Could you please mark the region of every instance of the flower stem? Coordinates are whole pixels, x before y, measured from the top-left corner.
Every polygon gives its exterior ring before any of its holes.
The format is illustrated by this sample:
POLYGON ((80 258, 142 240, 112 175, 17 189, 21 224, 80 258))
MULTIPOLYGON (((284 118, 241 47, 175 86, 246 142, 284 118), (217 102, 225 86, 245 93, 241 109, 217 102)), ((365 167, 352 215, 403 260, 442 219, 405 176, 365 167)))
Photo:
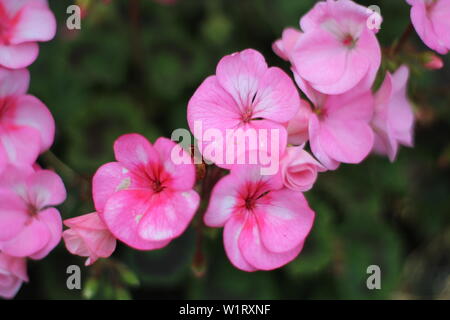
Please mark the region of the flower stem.
POLYGON ((403 48, 408 41, 408 40, 410 36, 414 30, 414 28, 411 21, 405 29, 398 41, 395 41, 391 47, 389 52, 391 57, 399 53, 403 48))

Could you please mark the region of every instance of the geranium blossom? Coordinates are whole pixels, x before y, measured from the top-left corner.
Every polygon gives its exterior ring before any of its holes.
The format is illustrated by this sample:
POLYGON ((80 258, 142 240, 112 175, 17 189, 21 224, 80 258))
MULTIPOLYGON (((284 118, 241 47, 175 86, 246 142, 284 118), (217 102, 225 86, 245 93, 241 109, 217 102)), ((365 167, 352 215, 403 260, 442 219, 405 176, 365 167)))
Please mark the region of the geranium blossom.
POLYGON ((430 48, 441 54, 447 54, 450 49, 450 0, 406 0, 412 6, 411 11, 411 19, 416 31, 424 43, 430 48))
POLYGON ((304 196, 300 193, 284 188, 279 175, 269 176, 262 176, 257 166, 242 165, 234 167, 229 175, 223 178, 215 185, 207 211, 204 217, 205 224, 212 227, 225 227, 223 233, 225 249, 228 257, 235 267, 245 271, 270 270, 283 266, 295 258, 302 249, 306 237, 312 228, 315 213, 309 208, 304 196))
POLYGON ((48 41, 54 37, 56 32, 56 21, 54 16, 48 6, 47 0, 0 0, 0 66, 14 69, 27 67, 34 62, 38 55, 39 49, 37 42, 48 41))
POLYGON ((63 231, 63 238, 68 251, 76 255, 87 257, 86 264, 87 266, 92 264, 99 258, 107 258, 114 252, 116 245, 116 240, 107 227, 96 212, 65 220, 64 224, 71 229, 63 231))
MULTIPOLYGON (((281 69, 274 67, 268 67, 262 55, 254 50, 249 49, 223 57, 217 67, 215 76, 208 77, 195 92, 188 105, 188 122, 191 130, 199 141, 200 152, 204 151, 211 141, 207 141, 196 129, 197 122, 201 124, 203 131, 212 130, 218 131, 223 139, 223 145, 217 145, 217 153, 228 155, 240 144, 246 144, 242 153, 253 150, 245 141, 236 141, 236 139, 228 139, 230 130, 234 132, 242 131, 244 137, 248 132, 258 134, 256 145, 262 152, 283 154, 287 141, 286 123, 297 113, 300 101, 298 92, 293 82, 281 69), (262 135, 266 133, 271 137, 272 132, 277 132, 276 150, 269 150, 268 144, 262 142, 262 135)), ((216 164, 220 166, 226 162, 217 161, 216 164)))
POLYGON ((136 134, 129 134, 121 137, 115 142, 114 147, 116 162, 106 164, 97 171, 93 181, 93 195, 97 211, 115 237, 132 247, 143 250, 150 250, 164 247, 173 239, 182 234, 189 224, 199 205, 199 195, 192 189, 195 182, 195 168, 191 161, 190 156, 169 139, 159 138, 152 146, 143 136, 136 134), (184 164, 175 164, 171 154, 174 149, 184 160, 184 164))
POLYGON ((299 22, 303 33, 299 34, 292 31, 283 35, 281 42, 277 41, 274 45, 275 50, 282 58, 290 60, 299 77, 315 89, 325 94, 341 94, 359 85, 363 85, 369 88, 372 84, 381 62, 381 50, 375 34, 377 30, 370 30, 366 24, 373 12, 349 0, 330 0, 317 3, 299 22))
POLYGON ((0 176, 0 251, 11 256, 20 257, 30 257, 34 259, 42 259, 60 242, 62 230, 62 221, 58 210, 52 207, 62 203, 66 197, 66 192, 62 181, 58 175, 48 170, 35 170, 28 166, 18 167, 9 165, 0 176))
POLYGON ((336 169, 340 163, 360 163, 370 152, 373 146, 374 140, 374 135, 370 125, 373 114, 373 110, 374 106, 373 97, 370 91, 362 91, 358 87, 342 95, 324 95, 310 91, 310 95, 313 99, 314 107, 314 111, 309 118, 309 135, 311 150, 319 161, 326 167, 331 170, 336 169))
POLYGON ((7 162, 19 165, 32 165, 35 161, 40 153, 48 149, 53 142, 55 129, 53 117, 45 105, 39 100, 33 96, 26 94, 29 84, 29 73, 26 69, 11 70, 0 67, 0 170, 7 162))
POLYGON ((413 144, 413 134, 414 116, 412 108, 407 96, 407 84, 409 75, 409 71, 406 66, 402 66, 392 75, 388 72, 381 87, 375 95, 375 111, 372 125, 376 136, 374 147, 375 152, 388 155, 390 160, 394 161, 400 144, 411 147, 413 144))
POLYGON ((20 288, 23 282, 27 282, 28 278, 26 268, 26 259, 9 256, 4 253, 0 252, 0 296, 7 299, 11 299, 16 295, 20 288))

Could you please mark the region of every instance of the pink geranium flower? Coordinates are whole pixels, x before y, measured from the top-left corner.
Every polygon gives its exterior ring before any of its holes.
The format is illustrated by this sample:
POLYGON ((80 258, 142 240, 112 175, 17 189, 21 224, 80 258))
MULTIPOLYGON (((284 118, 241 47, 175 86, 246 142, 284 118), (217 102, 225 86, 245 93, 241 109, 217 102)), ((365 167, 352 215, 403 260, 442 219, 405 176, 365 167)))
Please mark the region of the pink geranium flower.
POLYGON ((311 189, 317 178, 319 172, 327 171, 326 169, 306 151, 305 151, 301 145, 296 147, 288 147, 285 154, 280 163, 280 168, 284 186, 294 191, 304 192, 311 189))
POLYGON ((54 37, 56 32, 56 21, 54 16, 48 6, 47 0, 0 0, 0 66, 14 69, 27 67, 34 62, 38 55, 39 49, 37 42, 48 41, 54 37))
POLYGON ((4 253, 0 252, 0 297, 8 299, 12 298, 16 295, 20 288, 23 282, 27 282, 28 280, 27 272, 26 267, 26 259, 9 256, 4 253))
POLYGON ((0 170, 7 162, 19 165, 32 165, 35 161, 40 153, 48 149, 53 142, 55 130, 55 125, 52 115, 43 103, 35 97, 26 94, 29 84, 29 75, 28 71, 24 69, 14 70, 5 69, 0 67, 0 170))
POLYGON ((282 42, 277 41, 274 45, 275 52, 279 54, 282 58, 289 59, 298 75, 313 88, 323 93, 330 94, 341 94, 359 85, 363 85, 368 88, 372 85, 381 62, 381 50, 375 34, 378 30, 369 30, 367 21, 373 12, 349 0, 330 0, 318 2, 299 22, 303 33, 298 33, 291 31, 287 34, 283 34, 282 42))
POLYGON ((68 251, 73 254, 85 257, 88 257, 85 264, 88 266, 94 263, 99 258, 107 258, 113 253, 116 247, 116 240, 107 227, 96 212, 65 220, 64 223, 70 229, 63 232, 63 238, 68 251))
POLYGON ((407 84, 409 75, 409 71, 406 66, 402 66, 392 75, 387 72, 384 82, 378 91, 375 96, 375 111, 372 124, 375 133, 375 137, 374 151, 381 154, 386 154, 392 162, 394 161, 400 144, 411 147, 413 144, 413 136, 414 116, 412 107, 407 96, 407 84))
POLYGON ((374 134, 371 128, 370 123, 373 115, 374 103, 371 91, 367 90, 362 90, 358 87, 346 93, 339 95, 324 95, 317 92, 310 88, 305 89, 315 106, 314 111, 309 118, 309 139, 312 152, 327 169, 334 170, 339 166, 339 163, 350 163, 354 164, 359 163, 369 154, 373 146, 374 140, 374 134))
POLYGON ((227 256, 235 267, 245 271, 270 270, 281 267, 294 259, 302 249, 305 239, 313 226, 314 213, 309 207, 303 195, 298 192, 283 188, 280 175, 270 176, 262 176, 257 166, 242 165, 234 167, 229 175, 221 179, 214 187, 208 209, 204 217, 205 224, 211 227, 224 227, 224 243, 227 256))
POLYGON ((441 54, 447 54, 450 49, 450 0, 406 0, 412 6, 411 11, 411 19, 416 31, 424 43, 430 48, 441 54))
POLYGON ((34 171, 30 166, 18 167, 9 165, 0 176, 0 251, 6 254, 17 257, 30 257, 34 259, 42 259, 60 242, 62 230, 62 221, 58 210, 52 207, 60 204, 66 199, 66 192, 62 180, 54 172, 47 170, 34 171))
POLYGON ((136 134, 129 134, 120 137, 114 144, 116 162, 106 164, 99 169, 94 177, 93 184, 93 193, 96 209, 114 236, 135 249, 150 250, 164 247, 173 239, 181 235, 190 223, 199 205, 199 195, 192 189, 195 182, 195 168, 189 155, 169 139, 159 138, 152 146, 143 136, 136 134), (173 151, 182 159, 183 164, 176 164, 172 158, 173 151))
MULTIPOLYGON (((246 144, 242 153, 253 151, 247 143, 233 139, 228 139, 228 133, 242 131, 244 135, 248 133, 256 133, 259 151, 269 154, 277 152, 283 155, 287 142, 286 123, 297 113, 300 101, 298 92, 292 80, 281 69, 274 67, 268 67, 262 55, 254 50, 248 49, 222 58, 217 67, 215 76, 208 77, 195 92, 188 105, 188 120, 189 126, 194 135, 198 139, 200 151, 204 151, 206 147, 212 145, 211 141, 206 140, 202 133, 211 130, 218 131, 223 140, 223 145, 216 145, 216 153, 226 155, 236 148, 238 144, 246 144), (263 135, 272 137, 272 133, 277 133, 279 139, 276 143, 279 150, 270 150, 268 144, 262 143, 263 135), (202 132, 195 130, 198 124, 202 126, 202 132)), ((226 162, 216 161, 219 166, 226 162)))

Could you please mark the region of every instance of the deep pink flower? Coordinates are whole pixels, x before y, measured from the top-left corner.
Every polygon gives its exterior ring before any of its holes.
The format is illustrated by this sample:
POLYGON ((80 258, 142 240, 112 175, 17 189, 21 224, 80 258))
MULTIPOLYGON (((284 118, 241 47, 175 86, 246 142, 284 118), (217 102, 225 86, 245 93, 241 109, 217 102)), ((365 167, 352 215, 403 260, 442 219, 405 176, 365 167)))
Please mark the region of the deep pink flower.
POLYGON ((16 295, 20 288, 23 282, 27 282, 28 280, 27 272, 26 267, 26 259, 9 256, 4 253, 0 252, 0 297, 8 299, 12 298, 16 295))
POLYGON ((300 108, 296 115, 289 121, 287 129, 288 131, 288 144, 301 145, 307 142, 309 137, 308 130, 309 118, 312 112, 310 105, 305 99, 301 99, 300 108))
POLYGON ((99 258, 107 258, 113 253, 116 247, 116 240, 107 227, 96 212, 65 220, 64 224, 71 229, 63 231, 63 237, 66 247, 70 253, 88 258, 86 261, 85 265, 88 266, 92 264, 99 258))
POLYGON ((357 86, 363 85, 368 88, 372 85, 381 62, 381 50, 375 34, 378 30, 369 30, 368 25, 369 17, 375 13, 349 0, 330 0, 318 2, 299 22, 303 33, 301 35, 290 32, 290 37, 284 34, 281 44, 276 41, 274 50, 284 58, 288 57, 299 77, 315 89, 325 94, 341 94, 357 86), (282 48, 289 51, 289 54, 283 53, 282 48))
POLYGON ((120 137, 114 144, 115 157, 117 161, 103 165, 97 172, 93 181, 93 193, 96 209, 108 227, 115 237, 132 247, 143 250, 150 250, 164 247, 173 239, 181 235, 190 223, 199 205, 199 195, 192 189, 195 182, 195 168, 189 155, 169 139, 160 138, 152 145, 143 136, 136 134, 129 134, 120 137), (171 152, 177 153, 183 160, 185 164, 176 164, 172 158, 171 152))
POLYGON ((409 75, 409 71, 406 66, 402 66, 392 75, 387 72, 384 82, 378 91, 375 96, 375 110, 372 124, 375 134, 375 138, 374 151, 381 154, 386 154, 392 162, 394 161, 397 153, 399 144, 411 147, 413 144, 413 136, 414 116, 412 107, 407 96, 407 84, 409 75))
MULTIPOLYGON (((269 153, 278 152, 283 155, 287 142, 286 124, 297 113, 300 102, 299 95, 294 83, 281 69, 274 67, 268 67, 262 55, 254 50, 248 49, 246 50, 223 57, 217 67, 215 76, 208 77, 195 92, 188 105, 188 122, 191 130, 199 141, 199 147, 204 157, 208 158, 203 152, 207 146, 212 145, 211 141, 207 141, 202 133, 211 130, 218 131, 223 139, 223 144, 215 147, 217 152, 226 156, 240 144, 245 142, 227 138, 227 132, 235 132, 242 131, 243 133, 254 132, 258 134, 257 143, 260 151, 269 153), (262 143, 263 135, 271 137, 272 133, 277 133, 279 138, 276 142, 279 150, 271 150, 267 144, 262 143), (198 133, 195 126, 200 122, 203 131, 198 133)), ((253 151, 249 145, 245 144, 243 153, 249 151, 253 151)), ((226 162, 216 163, 220 166, 226 162)))
POLYGON ((374 140, 374 134, 371 128, 370 124, 373 114, 374 104, 373 97, 370 90, 362 90, 358 87, 346 93, 339 95, 324 95, 317 92, 310 88, 305 90, 309 95, 315 106, 314 111, 309 118, 309 138, 311 149, 316 158, 329 170, 335 170, 339 165, 339 163, 360 163, 370 152, 373 146, 374 140))
POLYGON ((35 161, 40 153, 48 149, 53 142, 55 129, 55 125, 52 115, 43 103, 35 97, 26 94, 29 84, 29 73, 26 69, 13 70, 5 69, 0 67, 0 170, 7 162, 19 165, 32 165, 35 161))
POLYGON ((0 66, 14 69, 27 67, 34 62, 38 55, 39 49, 37 42, 48 41, 54 37, 56 32, 56 21, 54 16, 48 6, 47 0, 0 0, 0 66))
POLYGON ((306 151, 305 151, 301 145, 296 147, 288 147, 285 154, 280 163, 280 168, 284 186, 292 190, 303 192, 310 190, 315 182, 319 173, 327 170, 306 151))
POLYGON ((229 175, 221 179, 214 187, 208 209, 204 217, 205 224, 211 227, 224 227, 224 243, 227 256, 235 267, 245 271, 270 270, 281 267, 294 259, 302 249, 305 239, 313 226, 314 213, 309 207, 306 200, 302 194, 282 187, 280 175, 270 176, 261 176, 259 166, 240 165, 234 167, 229 175))
POLYGON ((443 68, 444 67, 444 63, 442 59, 435 54, 431 53, 432 54, 427 54, 425 57, 425 61, 424 65, 426 69, 433 70, 438 70, 443 68))
POLYGON ((447 54, 450 49, 450 0, 406 0, 412 6, 411 11, 411 19, 416 31, 424 43, 430 48, 441 54, 447 54))
POLYGON ((52 207, 62 203, 66 197, 66 192, 62 181, 58 175, 48 170, 42 170, 34 171, 30 166, 18 167, 9 165, 0 176, 0 218, 0 251, 6 254, 17 257, 29 257, 33 259, 42 259, 60 242, 62 230, 62 221, 58 210, 52 207))

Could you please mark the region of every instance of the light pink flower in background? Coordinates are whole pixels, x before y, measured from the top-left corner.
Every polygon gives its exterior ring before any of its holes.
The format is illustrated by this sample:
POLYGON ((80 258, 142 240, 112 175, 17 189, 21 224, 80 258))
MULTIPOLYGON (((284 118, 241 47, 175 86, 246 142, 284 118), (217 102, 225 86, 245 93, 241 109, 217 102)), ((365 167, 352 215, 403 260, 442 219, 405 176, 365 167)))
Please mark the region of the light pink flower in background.
POLYGON ((19 165, 32 165, 35 161, 40 153, 46 150, 50 147, 54 140, 55 128, 54 120, 51 114, 45 105, 39 100, 33 96, 26 94, 29 84, 29 72, 25 69, 11 70, 0 67, 0 169, 7 162, 19 165))
POLYGON ((88 258, 86 261, 85 265, 88 266, 92 264, 99 258, 107 258, 113 253, 116 247, 116 240, 107 227, 96 212, 65 220, 64 224, 71 229, 63 231, 63 237, 66 247, 70 253, 88 258))
POLYGON ((300 30, 293 28, 285 28, 282 34, 282 38, 275 41, 272 46, 273 51, 281 58, 287 61, 290 61, 293 52, 295 48, 296 44, 302 33, 300 30))
POLYGON ((12 257, 0 252, 0 296, 7 299, 11 299, 16 295, 20 288, 23 282, 28 282, 28 277, 26 267, 26 259, 22 258, 12 257))
POLYGON ((280 168, 284 186, 294 191, 305 192, 311 189, 317 178, 319 172, 327 171, 326 169, 306 151, 305 151, 301 145, 296 147, 288 147, 285 154, 280 163, 280 168))
MULTIPOLYGON (((273 150, 283 155, 287 142, 286 123, 294 117, 298 110, 300 102, 299 95, 294 83, 285 72, 275 67, 268 67, 262 55, 253 49, 248 49, 243 51, 223 57, 217 67, 215 76, 208 77, 196 91, 189 102, 187 115, 189 127, 199 141, 199 148, 201 152, 209 145, 211 145, 211 141, 205 141, 203 136, 199 136, 195 129, 196 123, 201 123, 203 131, 212 130, 218 130, 222 137, 227 137, 227 130, 235 131, 241 129, 244 133, 265 131, 269 137, 274 129, 280 140, 276 142, 280 150, 273 150)), ((224 155, 239 144, 244 142, 225 138, 223 144, 217 147, 217 152, 224 155)), ((268 146, 258 141, 258 145, 261 152, 271 153, 268 146)), ((244 152, 251 151, 246 145, 244 152)))
POLYGON ((412 147, 413 141, 414 113, 407 96, 407 84, 409 76, 409 69, 405 66, 401 66, 393 75, 387 73, 382 85, 375 96, 375 110, 372 124, 375 134, 374 152, 387 155, 391 161, 395 160, 398 150, 399 144, 412 147))
POLYGON ((371 150, 374 142, 374 134, 370 125, 373 114, 374 104, 372 93, 368 90, 362 92, 358 87, 342 95, 322 95, 317 93, 314 98, 313 102, 315 106, 314 111, 309 118, 309 138, 311 149, 316 158, 329 170, 335 170, 339 165, 339 163, 346 163, 357 164, 364 160, 371 150))
POLYGON ((93 185, 93 193, 96 209, 114 236, 125 243, 134 248, 142 250, 158 249, 165 246, 173 239, 181 235, 189 225, 199 205, 199 196, 193 189, 195 182, 195 168, 189 155, 172 141, 165 138, 160 138, 152 145, 143 136, 136 134, 127 134, 117 139, 114 145, 115 155, 117 162, 108 163, 101 167, 94 176, 93 185), (185 164, 175 164, 171 154, 174 148, 185 164))
POLYGON ((211 227, 224 227, 223 237, 225 249, 228 257, 234 266, 245 271, 270 270, 278 268, 292 261, 302 250, 304 242, 312 227, 314 219, 314 213, 309 207, 306 200, 302 194, 283 187, 280 175, 268 176, 261 176, 259 167, 243 165, 234 167, 229 175, 221 179, 213 189, 209 205, 204 217, 205 224, 211 227))
POLYGON ((299 22, 303 33, 299 36, 289 54, 280 49, 292 48, 292 44, 295 38, 290 31, 291 36, 283 35, 282 42, 275 42, 275 51, 284 58, 288 57, 292 64, 295 71, 301 79, 315 89, 326 94, 341 94, 357 86, 364 85, 367 89, 371 87, 381 62, 381 49, 375 34, 378 30, 370 30, 367 25, 368 18, 374 13, 365 7, 361 6, 350 0, 330 0, 318 2, 299 22))
POLYGON ((287 129, 288 133, 288 144, 301 145, 307 142, 309 137, 308 130, 309 118, 312 112, 310 105, 306 100, 302 99, 301 98, 299 110, 295 116, 289 121, 287 129))
POLYGON ((29 257, 33 259, 42 259, 60 242, 62 230, 62 221, 58 210, 52 207, 62 203, 66 197, 66 191, 63 183, 59 176, 50 170, 42 170, 34 171, 30 166, 18 167, 9 165, 0 176, 0 228, 0 251, 6 254, 17 257, 29 257))
POLYGON ((424 43, 430 48, 441 54, 447 54, 450 49, 450 0, 406 0, 412 6, 411 11, 411 20, 416 31, 424 43))
POLYGON ((38 55, 39 49, 37 42, 48 41, 54 38, 56 31, 56 20, 52 12, 48 6, 47 0, 0 0, 0 66, 14 69, 27 67, 34 62, 38 55))

